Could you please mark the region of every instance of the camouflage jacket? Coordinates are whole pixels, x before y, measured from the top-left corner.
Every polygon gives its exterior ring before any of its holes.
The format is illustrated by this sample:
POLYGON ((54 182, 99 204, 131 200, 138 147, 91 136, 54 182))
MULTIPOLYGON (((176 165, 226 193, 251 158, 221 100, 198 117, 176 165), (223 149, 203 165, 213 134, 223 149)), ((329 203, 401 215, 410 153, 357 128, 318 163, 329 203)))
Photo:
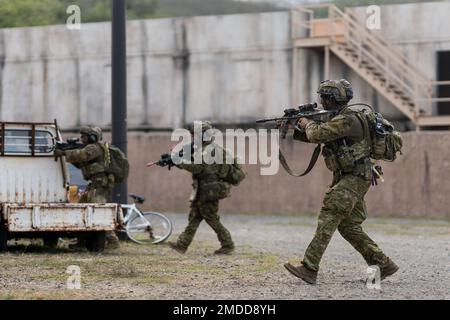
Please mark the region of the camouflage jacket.
POLYGON ((65 154, 67 161, 73 164, 78 168, 82 170, 83 176, 85 180, 90 180, 92 176, 102 173, 106 172, 105 154, 103 146, 99 143, 95 143, 93 144, 89 144, 81 149, 71 150, 67 150, 65 154))
POLYGON ((371 180, 371 171, 372 163, 370 159, 370 134, 367 127, 364 123, 366 117, 360 117, 357 111, 344 107, 339 114, 327 122, 322 123, 313 121, 307 124, 305 131, 294 130, 294 139, 312 143, 325 144, 322 152, 327 168, 335 173, 352 173, 368 180, 371 180))
MULTIPOLYGON (((178 168, 186 170, 192 173, 193 183, 193 191, 190 198, 191 201, 204 198, 204 196, 208 196, 209 200, 226 198, 230 195, 231 185, 227 182, 223 181, 223 178, 226 177, 232 165, 226 163, 226 157, 231 156, 228 152, 219 146, 213 143, 203 146, 202 151, 202 160, 204 156, 211 155, 212 148, 222 151, 222 163, 216 163, 208 164, 203 161, 199 165, 185 160, 180 164, 176 165, 178 168)), ((200 155, 195 153, 201 151, 194 151, 194 155, 194 157, 200 155)))

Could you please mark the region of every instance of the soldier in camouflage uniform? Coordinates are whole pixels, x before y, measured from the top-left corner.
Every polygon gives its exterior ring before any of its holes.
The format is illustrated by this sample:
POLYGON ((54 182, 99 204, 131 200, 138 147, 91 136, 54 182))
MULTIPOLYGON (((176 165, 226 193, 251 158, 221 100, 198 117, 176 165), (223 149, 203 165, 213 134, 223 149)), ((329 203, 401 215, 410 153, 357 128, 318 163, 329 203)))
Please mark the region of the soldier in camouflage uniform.
MULTIPOLYGON (((219 205, 219 200, 229 196, 231 187, 232 186, 221 179, 228 172, 230 164, 226 164, 224 159, 223 164, 200 164, 188 163, 184 159, 181 164, 176 165, 178 168, 186 170, 192 173, 193 181, 193 191, 190 198, 191 206, 188 225, 178 239, 176 243, 168 242, 171 247, 180 253, 185 253, 191 243, 200 224, 204 220, 215 231, 222 247, 214 252, 216 254, 229 254, 233 252, 235 247, 230 233, 222 224, 218 213, 219 205)), ((212 129, 211 123, 207 121, 202 122, 202 134, 207 130, 212 129)), ((207 146, 212 147, 218 147, 212 142, 203 142, 203 156, 207 146)), ((223 153, 226 158, 226 151, 221 149, 223 153)), ((192 136, 194 133, 193 128, 190 129, 192 136)), ((194 149, 194 153, 199 151, 194 149)))
MULTIPOLYGON (((81 128, 80 132, 81 136, 81 141, 86 147, 74 150, 56 150, 55 155, 60 156, 64 155, 67 161, 71 163, 82 171, 84 179, 89 182, 88 187, 79 199, 79 203, 107 203, 111 196, 114 185, 115 185, 114 176, 105 172, 107 164, 105 157, 105 152, 104 147, 100 142, 102 139, 102 132, 100 128, 87 126, 81 128)), ((119 241, 117 236, 114 231, 106 232, 106 238, 108 247, 114 249, 119 247, 119 241)), ((77 247, 83 245, 83 241, 79 241, 77 247)))
POLYGON ((304 255, 301 265, 297 266, 286 263, 285 268, 294 275, 311 284, 315 284, 321 259, 336 229, 362 256, 369 265, 379 266, 382 279, 395 273, 399 268, 382 251, 378 246, 363 230, 361 225, 366 218, 366 208, 364 197, 371 185, 372 171, 372 162, 370 158, 370 134, 366 118, 360 115, 359 111, 354 111, 347 107, 347 103, 353 96, 351 85, 345 79, 323 81, 320 85, 318 91, 324 109, 338 111, 337 115, 327 122, 321 123, 304 118, 299 119, 298 125, 302 130, 295 130, 294 139, 317 144, 325 144, 322 152, 327 168, 333 172, 333 181, 325 196, 318 220, 318 224, 316 232, 304 255))

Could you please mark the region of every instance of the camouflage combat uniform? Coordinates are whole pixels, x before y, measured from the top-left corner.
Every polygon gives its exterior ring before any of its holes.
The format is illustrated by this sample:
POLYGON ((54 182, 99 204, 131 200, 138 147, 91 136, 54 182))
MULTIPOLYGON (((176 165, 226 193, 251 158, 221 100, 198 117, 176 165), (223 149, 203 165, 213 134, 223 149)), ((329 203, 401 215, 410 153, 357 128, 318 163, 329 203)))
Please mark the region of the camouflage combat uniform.
POLYGON ((370 146, 365 125, 362 117, 360 118, 357 113, 344 106, 336 116, 328 122, 323 123, 315 122, 309 122, 306 126, 304 132, 298 130, 294 131, 294 139, 320 144, 324 144, 323 155, 328 169, 333 170, 333 182, 325 196, 318 220, 318 224, 315 236, 306 250, 302 264, 312 271, 318 271, 320 261, 336 229, 363 257, 368 265, 377 265, 381 267, 387 264, 389 259, 369 236, 363 230, 361 225, 366 218, 366 208, 364 197, 371 184, 371 173, 372 163, 370 157, 370 146), (345 155, 349 152, 359 159, 353 163, 345 160, 345 155))
POLYGON ((179 168, 186 170, 192 173, 193 181, 193 191, 190 198, 191 204, 191 209, 189 215, 189 221, 187 226, 183 232, 179 237, 176 243, 177 247, 185 251, 191 243, 200 224, 204 220, 215 231, 223 249, 234 249, 234 244, 230 233, 222 224, 218 213, 219 205, 219 200, 229 196, 231 187, 229 183, 225 182, 221 179, 228 171, 230 165, 225 163, 221 164, 204 164, 183 163, 176 166, 179 168))
MULTIPOLYGON (((101 143, 93 143, 86 145, 83 149, 69 150, 65 151, 66 160, 81 170, 85 180, 89 181, 87 188, 79 200, 80 203, 108 203, 108 202, 112 195, 112 191, 115 185, 114 176, 105 172, 106 169, 105 154, 104 148, 101 143)), ((107 241, 116 243, 118 239, 114 231, 111 231, 106 234, 107 241)))
POLYGON ((96 143, 92 144, 89 144, 82 149, 72 150, 68 150, 65 152, 66 160, 78 168, 81 169, 84 179, 90 182, 85 192, 79 200, 80 203, 107 203, 112 194, 112 190, 114 186, 114 176, 110 174, 105 173, 105 165, 104 149, 100 143, 96 143))

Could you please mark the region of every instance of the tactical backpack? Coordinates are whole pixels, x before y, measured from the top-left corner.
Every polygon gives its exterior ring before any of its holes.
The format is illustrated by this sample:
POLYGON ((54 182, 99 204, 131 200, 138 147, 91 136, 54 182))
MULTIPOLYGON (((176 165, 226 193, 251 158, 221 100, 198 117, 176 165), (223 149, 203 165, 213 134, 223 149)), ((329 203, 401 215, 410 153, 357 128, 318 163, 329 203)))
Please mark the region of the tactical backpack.
POLYGON ((226 183, 222 181, 214 181, 212 182, 204 183, 203 185, 204 191, 200 193, 199 197, 200 195, 201 200, 208 201, 214 201, 224 199, 230 196, 231 186, 229 183, 226 183))
POLYGON ((105 153, 105 157, 107 164, 106 168, 108 169, 105 171, 113 175, 116 183, 121 183, 125 181, 128 177, 129 173, 129 164, 128 160, 122 151, 118 148, 112 145, 106 143, 104 146, 105 153))
POLYGON ((396 158, 398 153, 402 154, 401 150, 403 143, 400 133, 394 129, 394 126, 379 113, 374 111, 365 111, 358 112, 358 117, 365 116, 365 118, 369 127, 371 150, 370 157, 375 160, 394 161, 396 158))
POLYGON ((224 181, 229 183, 235 186, 239 185, 242 181, 245 179, 246 175, 241 165, 236 162, 236 159, 235 161, 230 167, 227 174, 223 179, 224 181))
MULTIPOLYGON (((371 106, 362 103, 358 103, 347 106, 350 107, 359 105, 369 107, 370 111, 365 109, 363 110, 355 110, 358 118, 360 120, 366 135, 369 139, 370 151, 370 158, 375 160, 394 161, 398 153, 402 154, 401 150, 403 143, 400 133, 394 129, 394 127, 390 122, 383 118, 381 114, 374 111, 371 106)), ((286 160, 280 149, 279 154, 280 163, 289 175, 296 177, 301 177, 307 175, 312 170, 320 155, 322 149, 320 144, 317 144, 307 168, 302 174, 294 173, 287 163, 286 160)))
POLYGON ((223 156, 224 165, 222 165, 220 169, 219 176, 221 180, 230 184, 234 186, 238 186, 245 178, 246 174, 239 163, 237 158, 232 158, 232 156, 226 149, 221 148, 223 153, 224 157, 223 156), (230 160, 232 159, 232 164, 230 164, 230 160))

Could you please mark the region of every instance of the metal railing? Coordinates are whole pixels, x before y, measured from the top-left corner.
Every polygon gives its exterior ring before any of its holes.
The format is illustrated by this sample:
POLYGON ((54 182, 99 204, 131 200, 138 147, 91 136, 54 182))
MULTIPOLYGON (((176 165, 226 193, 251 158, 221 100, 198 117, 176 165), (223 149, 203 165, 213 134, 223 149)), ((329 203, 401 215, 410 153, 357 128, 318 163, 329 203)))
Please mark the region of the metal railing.
POLYGON ((371 32, 359 22, 356 16, 350 11, 344 12, 332 4, 324 4, 320 5, 307 5, 296 8, 292 16, 293 26, 292 37, 297 38, 302 38, 297 28, 306 28, 308 32, 308 37, 314 37, 315 32, 314 28, 315 22, 327 23, 328 27, 328 36, 333 44, 341 45, 352 53, 360 66, 364 65, 372 67, 376 73, 377 78, 385 82, 386 90, 394 90, 400 94, 404 102, 413 104, 413 110, 409 111, 402 105, 402 111, 413 112, 412 119, 416 118, 423 112, 431 115, 433 103, 440 102, 450 102, 450 97, 436 97, 437 87, 443 85, 450 85, 450 81, 431 81, 412 63, 408 61, 402 53, 384 40, 371 32), (326 19, 314 17, 317 10, 326 11, 326 19))

